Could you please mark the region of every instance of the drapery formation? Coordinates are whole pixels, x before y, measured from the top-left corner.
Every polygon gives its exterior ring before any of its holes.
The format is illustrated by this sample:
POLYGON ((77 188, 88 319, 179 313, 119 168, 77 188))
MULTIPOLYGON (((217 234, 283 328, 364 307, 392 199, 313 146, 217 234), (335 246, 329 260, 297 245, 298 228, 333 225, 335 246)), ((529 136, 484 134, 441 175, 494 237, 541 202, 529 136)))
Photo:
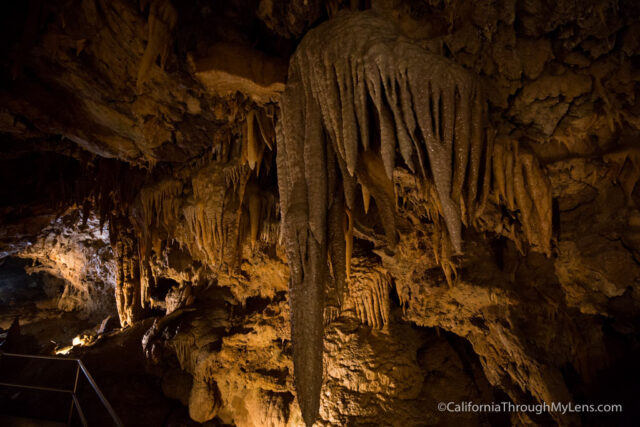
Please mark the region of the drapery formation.
MULTIPOLYGON (((432 244, 448 279, 452 281, 451 255, 462 253, 461 225, 475 225, 489 199, 492 185, 492 169, 503 163, 493 164, 493 138, 488 138, 487 109, 482 87, 473 75, 448 59, 431 53, 400 35, 391 23, 369 12, 343 13, 307 34, 291 60, 287 85, 281 100, 281 118, 278 129, 278 178, 281 200, 282 232, 291 272, 291 317, 295 382, 299 402, 306 424, 312 425, 318 413, 322 373, 324 282, 331 279, 341 301, 352 249, 354 211, 369 211, 372 198, 389 247, 392 251, 397 239, 395 210, 396 198, 393 177, 396 166, 406 168, 419 178, 427 210, 436 230, 432 244)), ((524 206, 524 212, 535 214, 545 228, 544 239, 550 239, 550 196, 547 190, 541 209, 524 206)), ((518 176, 539 178, 539 166, 526 159, 518 176)), ((527 238, 537 235, 528 221, 532 215, 524 218, 527 238)), ((514 198, 516 211, 520 201, 536 205, 535 193, 533 199, 514 198)), ((528 188, 523 181, 520 189, 528 188)), ((511 160, 517 160, 517 150, 511 160)))
MULTIPOLYGON (((219 141, 211 154, 194 162, 190 174, 178 173, 160 180, 153 180, 154 176, 143 172, 137 174, 106 170, 96 175, 123 183, 123 188, 109 192, 100 185, 91 193, 86 205, 87 212, 92 205, 100 211, 102 222, 109 222, 114 249, 118 253, 117 262, 123 289, 131 289, 131 298, 118 297, 118 310, 125 325, 132 324, 131 317, 144 318, 144 310, 154 306, 153 295, 158 289, 158 280, 163 277, 163 272, 151 267, 175 246, 185 249, 211 271, 234 271, 240 264, 244 248, 276 244, 279 232, 279 208, 272 171, 272 150, 275 140, 273 120, 273 106, 250 111, 240 129, 242 144, 231 144, 231 138, 219 141), (124 226, 121 217, 131 222, 124 226)), ((180 281, 177 295, 182 295, 198 284, 186 279, 180 281)), ((173 301, 174 296, 161 296, 173 301)), ((80 193, 79 200, 84 200, 84 193, 80 193)), ((99 185, 104 179, 96 179, 99 185)))

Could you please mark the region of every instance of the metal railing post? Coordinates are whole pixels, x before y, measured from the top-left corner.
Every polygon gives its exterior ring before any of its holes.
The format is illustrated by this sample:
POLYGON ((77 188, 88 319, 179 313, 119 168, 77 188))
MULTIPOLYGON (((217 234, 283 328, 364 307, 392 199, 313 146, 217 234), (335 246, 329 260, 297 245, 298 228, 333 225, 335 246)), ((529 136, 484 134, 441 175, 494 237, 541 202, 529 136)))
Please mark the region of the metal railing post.
POLYGON ((71 423, 73 418, 73 413, 75 401, 73 397, 75 396, 71 395, 71 402, 70 407, 68 420, 67 425, 67 427, 71 427, 71 423))
POLYGON ((112 407, 96 384, 92 377, 84 365, 82 361, 78 359, 78 363, 84 374, 87 380, 100 400, 107 411, 111 416, 114 423, 117 427, 124 427, 120 419, 115 412, 112 407))
POLYGON ((76 361, 76 372, 71 401, 68 420, 67 426, 70 427, 71 425, 76 398, 77 388, 79 379, 80 367, 78 363, 76 361))
POLYGON ((88 425, 86 418, 80 404, 79 403, 77 399, 76 395, 72 395, 72 397, 74 401, 78 411, 78 415, 83 426, 83 427, 87 427, 88 425))

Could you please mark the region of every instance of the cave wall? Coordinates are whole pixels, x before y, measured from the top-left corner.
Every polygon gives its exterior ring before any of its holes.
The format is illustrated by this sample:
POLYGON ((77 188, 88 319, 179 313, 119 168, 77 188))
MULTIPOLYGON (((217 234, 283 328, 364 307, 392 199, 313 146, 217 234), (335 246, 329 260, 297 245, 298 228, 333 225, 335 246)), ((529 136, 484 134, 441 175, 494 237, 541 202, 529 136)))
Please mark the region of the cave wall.
POLYGON ((63 280, 64 288, 58 300, 58 308, 62 311, 73 311, 80 312, 82 316, 103 319, 108 316, 116 315, 113 297, 115 289, 115 265, 111 247, 106 230, 101 229, 97 218, 93 217, 84 222, 77 211, 56 220, 50 225, 43 229, 35 242, 13 256, 31 260, 25 269, 28 274, 46 273, 63 280))
MULTIPOLYGON (((281 239, 283 192, 278 182, 284 145, 276 135, 283 112, 281 94, 293 79, 285 75, 291 56, 310 29, 345 12, 369 8, 421 51, 448 59, 477 79, 486 96, 486 117, 504 162, 504 191, 495 171, 482 224, 461 228, 461 256, 454 256, 428 207, 433 200, 406 167, 391 164, 393 195, 385 205, 383 195, 357 190, 345 230, 334 226, 332 239, 351 245, 345 289, 330 280, 325 290, 322 386, 318 423, 338 426, 357 419, 393 423, 387 413, 403 412, 402 424, 418 425, 425 410, 431 425, 461 421, 438 414, 433 404, 438 399, 484 399, 501 389, 513 403, 603 400, 602 388, 617 382, 625 408, 634 406, 633 388, 620 365, 637 373, 639 296, 638 177, 640 11, 634 1, 449 1, 381 0, 369 2, 238 1, 223 5, 200 2, 80 0, 2 5, 4 26, 0 122, 4 190, 0 224, 0 252, 36 260, 33 271, 45 270, 69 282, 59 306, 92 314, 117 305, 123 327, 149 316, 161 316, 146 338, 145 351, 163 379, 165 392, 189 407, 192 419, 203 422, 214 417, 239 425, 296 425, 302 422, 296 398, 290 337, 287 252, 281 239), (523 207, 508 204, 508 185, 518 179, 508 166, 520 154, 536 161, 548 187, 552 220, 544 239, 524 229, 523 207), (473 376, 459 367, 451 341, 431 336, 437 328, 467 341, 478 361, 473 376), (439 369, 460 385, 449 389, 431 372, 439 369), (478 382, 478 390, 465 394, 467 380, 478 382), (397 222, 397 235, 384 226, 397 222), (64 216, 68 209, 86 212, 64 216)), ((551 421, 560 424, 589 422, 593 419, 554 413, 551 421)), ((512 423, 550 422, 520 414, 512 423)), ((335 263, 330 277, 343 267, 335 263)))

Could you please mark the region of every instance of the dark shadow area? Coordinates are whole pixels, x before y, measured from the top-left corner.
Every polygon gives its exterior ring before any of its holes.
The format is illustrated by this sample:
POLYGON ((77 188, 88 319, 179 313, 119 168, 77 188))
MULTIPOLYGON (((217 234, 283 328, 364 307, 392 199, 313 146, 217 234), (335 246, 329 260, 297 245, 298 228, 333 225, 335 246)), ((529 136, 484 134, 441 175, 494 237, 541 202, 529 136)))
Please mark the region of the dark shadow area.
POLYGON ((52 354, 53 350, 56 346, 70 345, 73 338, 89 328, 96 326, 89 320, 80 318, 76 312, 66 312, 59 309, 58 302, 63 292, 66 281, 45 272, 40 272, 30 275, 25 271, 25 267, 31 265, 32 260, 9 257, 4 259, 0 269, 0 332, 8 330, 17 319, 19 325, 18 330, 11 339, 7 337, 0 339, 0 348, 5 351, 52 354), (5 339, 6 343, 2 344, 5 339))

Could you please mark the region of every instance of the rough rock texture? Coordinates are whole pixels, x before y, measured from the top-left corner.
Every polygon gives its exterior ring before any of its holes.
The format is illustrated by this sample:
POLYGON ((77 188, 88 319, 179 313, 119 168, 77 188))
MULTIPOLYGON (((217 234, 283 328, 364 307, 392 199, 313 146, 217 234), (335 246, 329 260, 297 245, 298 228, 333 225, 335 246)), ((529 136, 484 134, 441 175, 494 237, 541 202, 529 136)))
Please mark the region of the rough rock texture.
POLYGON ((287 65, 285 61, 278 58, 268 57, 261 52, 240 45, 226 44, 218 44, 210 46, 204 57, 192 59, 195 75, 203 84, 209 92, 221 96, 233 95, 236 91, 249 94, 253 100, 259 103, 265 103, 276 100, 284 89, 287 65))
POLYGON ((36 1, 20 6, 6 6, 6 18, 13 21, 17 29, 6 28, 11 55, 14 83, 3 86, 1 96, 5 110, 2 128, 10 135, 37 137, 65 137, 97 155, 147 164, 162 161, 184 161, 203 153, 219 133, 224 134, 235 119, 237 107, 215 99, 185 71, 177 66, 172 50, 173 37, 171 32, 177 18, 175 9, 169 1, 152 1, 148 12, 140 12, 136 1, 109 1, 82 0, 59 6, 36 1), (43 75, 33 74, 29 70, 43 70, 43 75), (65 100, 63 107, 55 104, 58 99, 65 100), (161 58, 160 66, 155 65, 158 54, 161 58), (31 24, 20 28, 25 21, 31 24), (27 133, 20 125, 27 127, 27 133))
MULTIPOLYGON (((434 225, 434 246, 449 281, 456 270, 450 256, 462 254, 461 226, 476 224, 482 215, 494 182, 495 201, 518 213, 526 241, 550 254, 551 236, 551 195, 548 181, 533 154, 520 148, 518 143, 494 146, 495 131, 488 129, 484 91, 476 78, 454 62, 430 52, 401 35, 397 28, 375 12, 343 13, 305 35, 292 60, 287 88, 281 103, 281 136, 278 140, 278 165, 284 241, 292 274, 292 332, 297 386, 306 423, 312 425, 318 406, 322 369, 320 363, 324 283, 329 278, 326 265, 327 251, 342 244, 342 237, 330 232, 332 222, 342 222, 343 212, 332 215, 339 200, 344 197, 349 219, 346 251, 346 271, 350 271, 353 212, 357 210, 355 198, 356 185, 361 184, 365 214, 373 195, 390 251, 397 241, 395 211, 397 203, 394 176, 395 167, 408 169, 418 177, 417 191, 422 196, 428 218, 434 225), (402 159, 395 160, 398 150, 402 159)), ((334 272, 345 268, 342 262, 331 265, 338 292, 343 289, 342 278, 334 272)), ((520 243, 515 229, 509 236, 520 243)))
MULTIPOLYGON (((226 423, 240 426, 283 425, 300 425, 302 418, 294 399, 288 306, 282 291, 272 300, 254 300, 241 308, 228 292, 218 288, 210 288, 190 310, 158 321, 143 340, 146 356, 162 367, 163 387, 172 391, 174 397, 188 404, 191 417, 201 423, 216 417, 226 423)), ((493 392, 483 376, 478 361, 473 359, 472 353, 453 337, 440 337, 432 330, 413 328, 407 324, 399 324, 380 330, 363 327, 355 317, 343 317, 328 328, 325 343, 325 361, 327 372, 321 399, 318 425, 335 426, 355 423, 367 423, 397 425, 442 425, 454 422, 435 412, 425 412, 425 407, 439 401, 490 398, 493 392)), ((470 414, 461 418, 472 425, 479 424, 470 414)))
MULTIPOLYGON (((262 425, 431 425, 600 425, 633 424, 638 416, 640 253, 638 60, 640 52, 640 9, 635 1, 511 0, 239 1, 31 0, 0 5, 0 258, 21 255, 68 282, 54 298, 86 315, 117 307, 124 330, 104 335, 94 347, 75 347, 93 363, 117 407, 134 424, 197 421, 211 424, 262 425), (436 409, 438 401, 623 403, 623 414, 445 414, 436 409), (300 365, 310 362, 311 395, 294 386, 300 365), (290 330, 292 317, 313 316, 312 336, 303 328, 290 330), (348 16, 378 16, 381 24, 348 26, 348 16), (476 113, 456 113, 480 100, 476 113), (159 396, 161 390, 175 401, 172 405, 159 396), (455 143, 467 133, 472 144, 455 143), (323 27, 337 30, 322 38, 323 27)), ((17 307, 2 306, 6 319, 17 307)))
POLYGON ((58 219, 42 231, 39 238, 31 245, 13 256, 30 259, 33 263, 25 269, 30 274, 45 273, 63 280, 64 289, 58 299, 57 306, 61 311, 78 311, 84 316, 102 319, 116 312, 113 297, 115 286, 115 264, 107 232, 101 230, 97 219, 93 217, 83 221, 78 212, 74 212, 58 219))

